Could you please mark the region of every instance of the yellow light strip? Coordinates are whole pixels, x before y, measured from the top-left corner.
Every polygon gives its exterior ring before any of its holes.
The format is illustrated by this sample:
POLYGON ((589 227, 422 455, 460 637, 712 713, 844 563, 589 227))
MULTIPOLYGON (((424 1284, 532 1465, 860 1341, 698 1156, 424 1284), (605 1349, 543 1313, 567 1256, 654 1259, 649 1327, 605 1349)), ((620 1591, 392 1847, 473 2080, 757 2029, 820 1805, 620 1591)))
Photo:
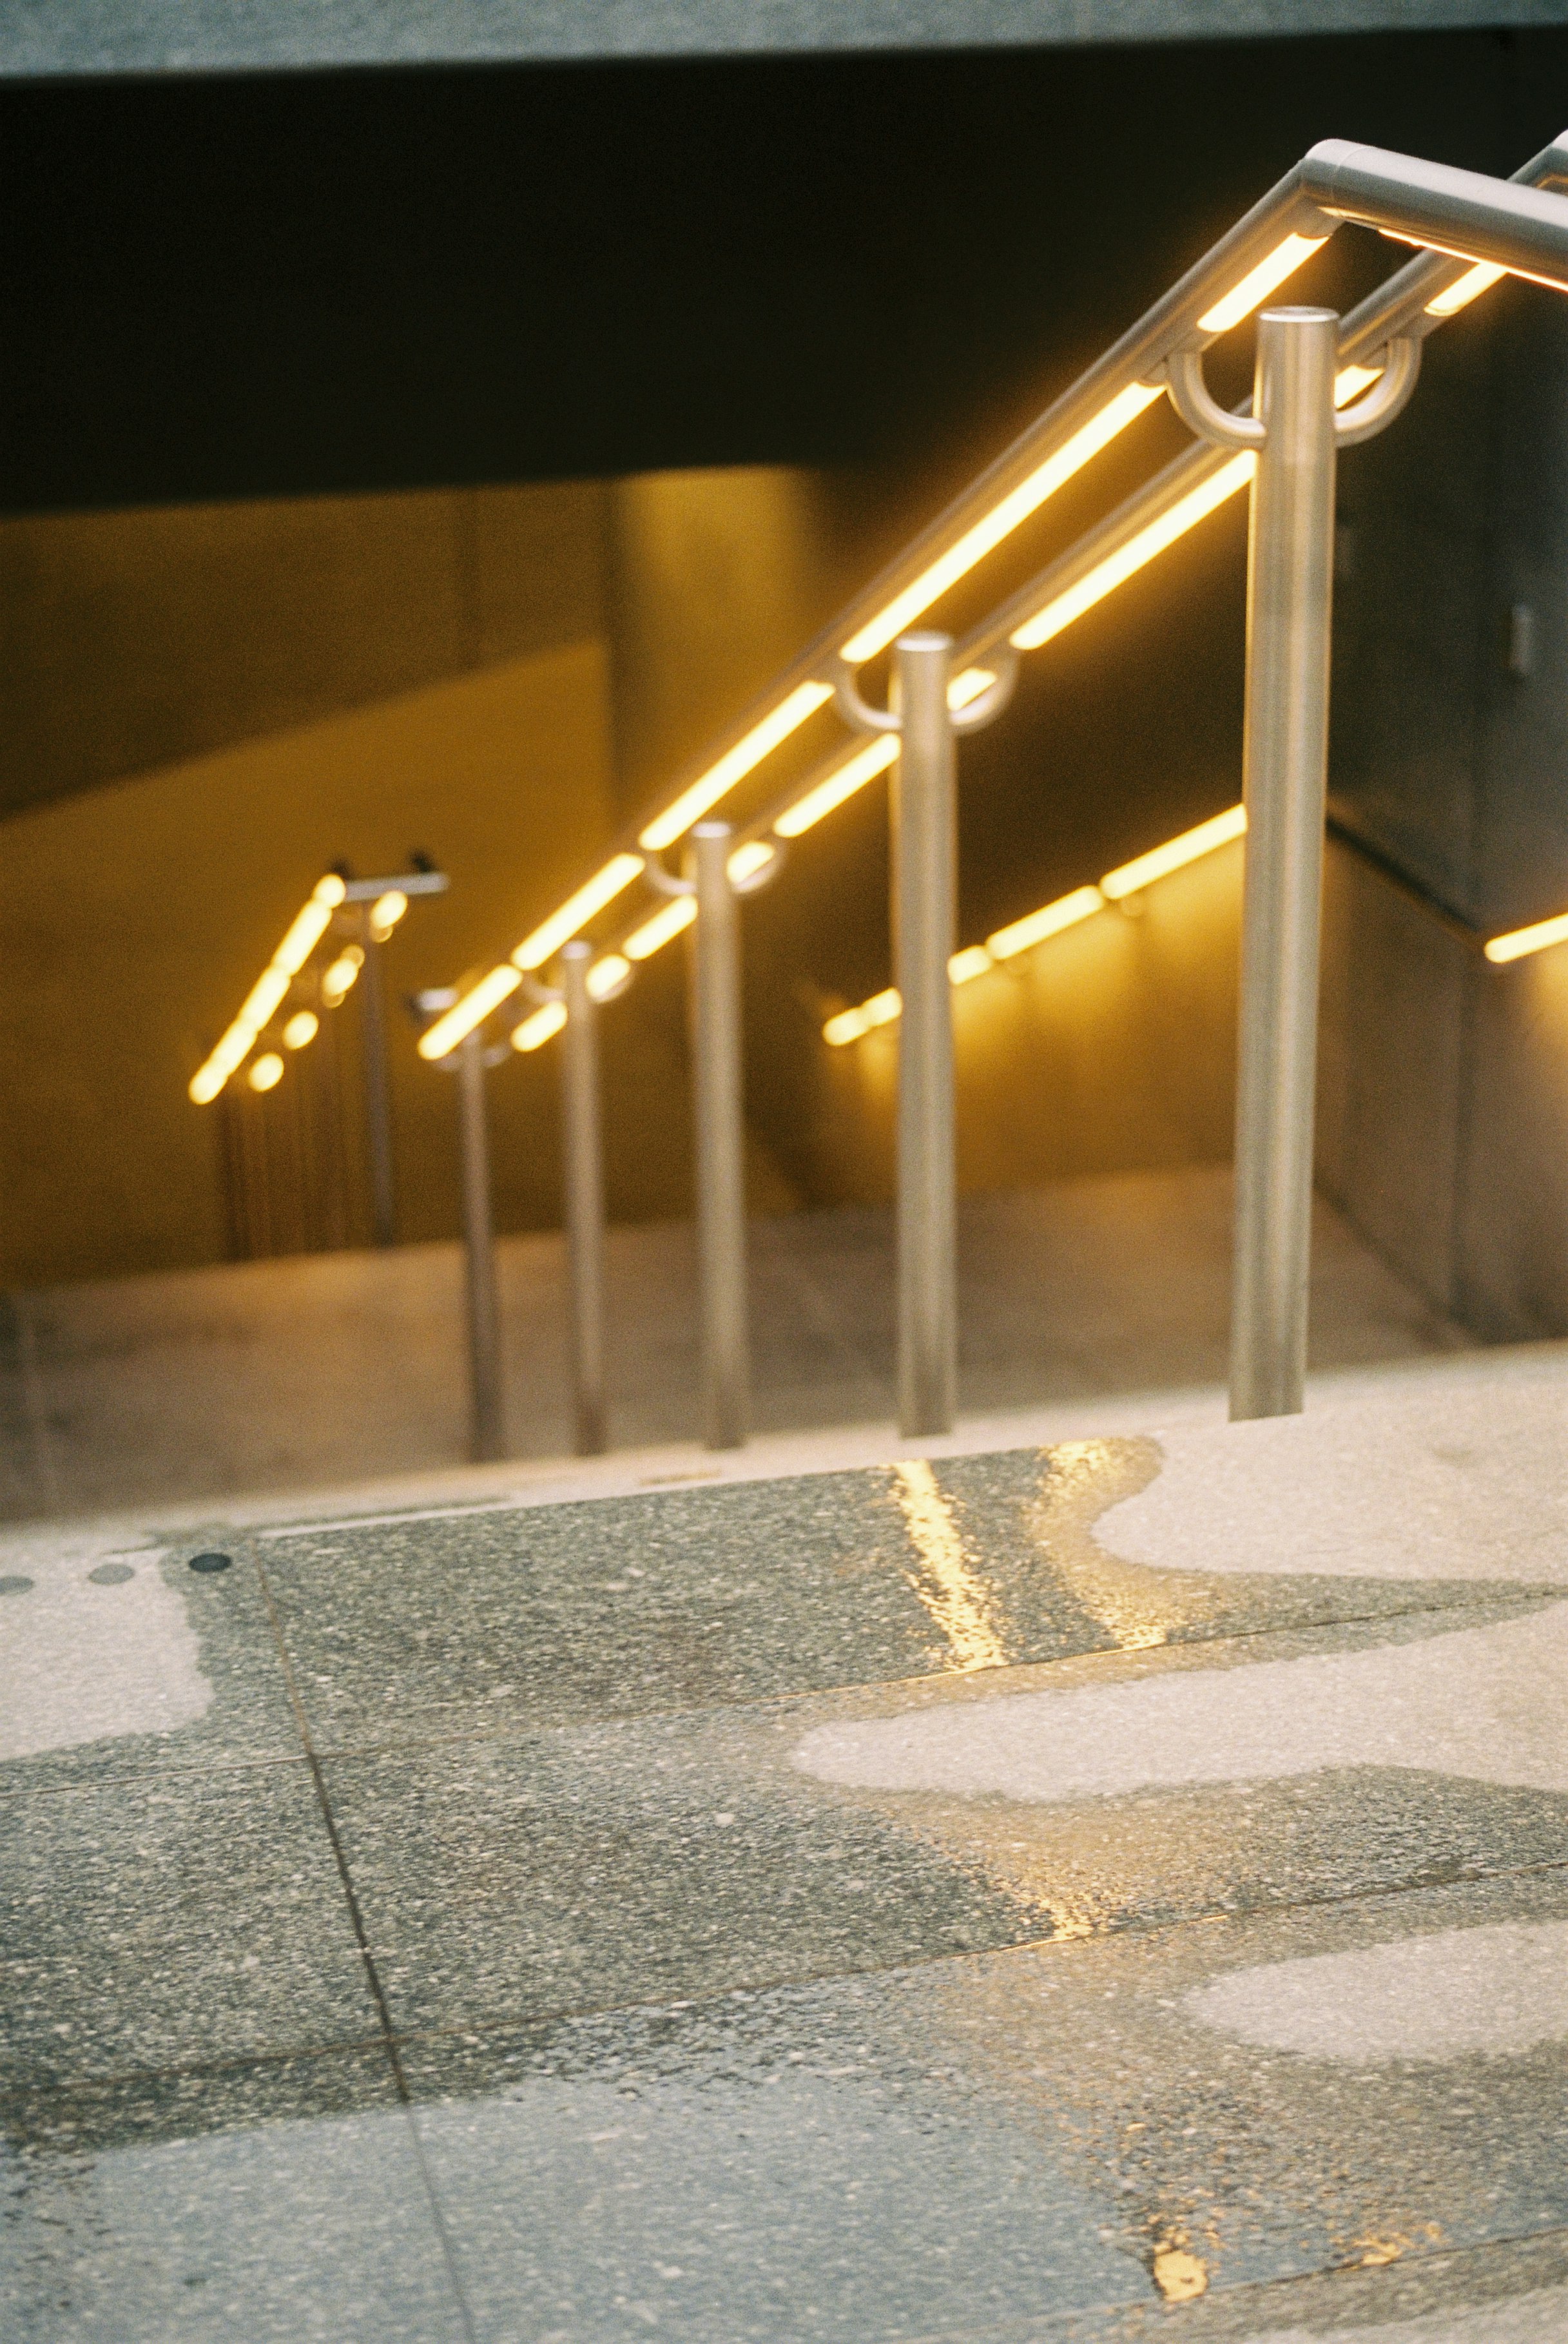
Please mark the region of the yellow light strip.
POLYGON ((1327 237, 1309 237, 1291 233, 1261 261, 1246 277, 1198 320, 1200 330, 1214 334, 1223 333, 1249 315, 1288 276, 1293 273, 1328 240, 1327 237))
MULTIPOLYGON (((968 982, 1003 962, 1095 914, 1109 902, 1122 899, 1245 834, 1245 807, 1237 805, 1104 876, 1098 886, 1086 885, 992 935, 984 945, 970 946, 950 956, 949 978, 956 986, 968 982)), ((824 1039, 840 1047, 899 1015, 899 995, 892 989, 858 1006, 837 1014, 823 1026, 824 1039)), ((1543 943, 1568 936, 1567 915, 1560 922, 1543 924, 1555 931, 1543 943)), ((1512 954, 1493 954, 1492 957, 1512 957, 1512 954)))
POLYGON ((856 667, 875 655, 1037 509, 1163 393, 1160 387, 1137 383, 1127 386, 1066 442, 841 647, 844 659, 856 667))
POLYGON ((765 841, 758 839, 747 842, 733 853, 727 860, 726 872, 733 885, 741 885, 774 861, 777 850, 765 841))
POLYGON ((794 838, 814 826, 876 775, 887 770, 897 759, 897 736, 885 733, 854 753, 846 761, 776 819, 774 827, 779 836, 794 838))
POLYGON ((286 933, 262 976, 253 987, 242 1008, 187 1086, 189 1098, 203 1106, 214 1100, 249 1053, 258 1035, 329 924, 333 911, 343 902, 347 891, 343 879, 334 873, 322 877, 286 933))
POLYGON ((645 960, 690 925, 696 917, 696 904, 693 896, 680 896, 671 900, 625 940, 622 949, 630 960, 639 962, 645 960))
POLYGON ((492 971, 420 1036, 418 1046, 420 1056, 432 1063, 450 1055, 459 1043, 520 985, 522 980, 519 970, 510 965, 502 965, 492 971))
POLYGON ((402 890, 394 889, 389 891, 375 901, 370 911, 369 924, 372 936, 379 942, 385 942, 409 909, 409 898, 402 890))
POLYGON ((731 789, 833 696, 833 686, 814 680, 799 685, 641 833, 639 844, 651 852, 658 852, 670 845, 731 789))
POLYGON ((975 701, 996 681, 994 671, 976 665, 966 670, 950 682, 947 692, 948 707, 955 712, 960 711, 975 701))
MULTIPOLYGON (((1386 229, 1378 231, 1389 239, 1418 249, 1438 253, 1447 258, 1472 262, 1472 271, 1491 268, 1493 265, 1473 261, 1473 256, 1461 249, 1386 229)), ((1562 294, 1568 289, 1562 278, 1535 273, 1513 266, 1499 272, 1562 294)), ((1477 286, 1477 293, 1487 288, 1483 286, 1477 286)), ((1489 282, 1498 281, 1494 276, 1489 282)))
POLYGON ((537 1049, 567 1024, 567 1012, 563 1003, 552 1002, 542 1005, 512 1029, 510 1038, 513 1050, 526 1054, 537 1049))
POLYGON ((1010 640, 1017 650, 1038 648, 1065 629, 1249 482, 1256 469, 1257 456, 1249 450, 1238 456, 1033 616, 1013 631, 1010 640))
POLYGON ((630 973, 631 962, 620 953, 612 953, 592 963, 586 978, 586 988, 592 1000, 600 1001, 614 991, 630 973))
POLYGON ((642 872, 642 857, 627 852, 616 854, 521 943, 510 956, 515 967, 528 972, 537 968, 642 872))
POLYGON ((300 1010, 288 1019, 283 1029, 282 1037, 286 1046, 291 1051, 297 1051, 308 1046, 315 1038, 320 1023, 315 1013, 309 1010, 300 1010))
POLYGON ((1459 312, 1508 273, 1501 265, 1477 263, 1466 274, 1436 296, 1426 306, 1426 314, 1439 318, 1448 318, 1459 312))
POLYGON ((274 1087, 280 1079, 284 1071, 284 1060, 275 1052, 268 1052, 258 1058, 251 1066, 248 1078, 250 1087, 258 1093, 265 1093, 274 1087))
POLYGON ((1104 899, 1098 886, 1086 885, 991 935, 986 945, 994 960, 1005 960, 1089 917, 1104 907, 1104 899))
POLYGON ((1562 914, 1491 939, 1483 946, 1485 957, 1496 964, 1504 964, 1568 940, 1568 914, 1562 914))
POLYGON ((1158 879, 1209 854, 1246 833, 1245 806, 1238 804, 1105 875, 1099 883, 1100 893, 1109 900, 1118 901, 1140 891, 1158 879))

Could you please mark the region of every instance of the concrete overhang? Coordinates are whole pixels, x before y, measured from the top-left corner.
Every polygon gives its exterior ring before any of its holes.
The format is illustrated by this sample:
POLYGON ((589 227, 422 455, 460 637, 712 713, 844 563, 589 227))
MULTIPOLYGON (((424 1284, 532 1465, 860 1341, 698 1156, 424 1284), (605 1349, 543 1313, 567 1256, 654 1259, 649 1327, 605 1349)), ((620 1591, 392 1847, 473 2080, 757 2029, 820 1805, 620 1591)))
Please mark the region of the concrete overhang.
POLYGON ((324 68, 1054 46, 1555 25, 1568 23, 1568 0, 18 0, 0 15, 0 79, 305 70, 324 68))

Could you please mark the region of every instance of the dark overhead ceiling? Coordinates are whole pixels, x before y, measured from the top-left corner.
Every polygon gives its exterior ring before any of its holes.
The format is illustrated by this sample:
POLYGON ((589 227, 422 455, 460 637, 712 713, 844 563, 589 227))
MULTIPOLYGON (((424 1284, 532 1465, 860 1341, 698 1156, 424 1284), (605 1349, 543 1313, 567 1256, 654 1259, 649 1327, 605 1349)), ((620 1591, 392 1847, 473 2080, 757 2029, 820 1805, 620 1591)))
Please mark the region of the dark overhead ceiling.
POLYGON ((1081 365, 1315 137, 1343 135, 1505 170, 1561 126, 1568 33, 1469 33, 1227 44, 642 65, 515 66, 0 85, 0 508, 13 511, 578 476, 732 462, 881 460, 954 436, 986 450, 1081 365))
POLYGON ((225 71, 378 65, 483 63, 1046 45, 1550 25, 1568 21, 1568 0, 13 0, 0 17, 0 75, 24 76, 225 71))

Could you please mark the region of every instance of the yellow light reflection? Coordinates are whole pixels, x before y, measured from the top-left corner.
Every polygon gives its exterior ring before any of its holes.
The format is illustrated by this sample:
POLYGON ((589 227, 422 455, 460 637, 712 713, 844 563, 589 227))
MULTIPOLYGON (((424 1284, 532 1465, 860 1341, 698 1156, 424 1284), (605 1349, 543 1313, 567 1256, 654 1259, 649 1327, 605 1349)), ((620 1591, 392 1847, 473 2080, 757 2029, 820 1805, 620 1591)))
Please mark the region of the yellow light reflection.
POLYGON ((630 960, 640 962, 646 959, 690 925, 696 917, 696 904, 693 896, 682 896, 672 899, 625 940, 622 949, 630 960))
POLYGON ((813 680, 797 687, 642 832, 639 843, 650 852, 658 852, 670 845, 815 712, 833 697, 833 685, 813 680))
POLYGON ((843 659, 856 667, 875 655, 1018 526, 1163 393, 1159 386, 1134 383, 1121 390, 1060 448, 925 570, 918 577, 842 646, 843 659))
POLYGON ((1503 964, 1535 953, 1568 940, 1568 914, 1550 918, 1517 931, 1510 932, 1489 940, 1483 946, 1484 955, 1493 964, 1503 964))
POLYGON ((289 1018, 283 1029, 282 1038, 287 1048, 294 1052, 306 1046, 314 1039, 319 1029, 319 1018, 310 1010, 301 1010, 289 1018))
POLYGON ((1012 632, 1010 642, 1018 650, 1029 650, 1046 643, 1251 481, 1256 467, 1256 454, 1246 450, 1235 458, 1012 632))
POLYGON ((790 839, 804 834, 875 776, 888 769, 897 759, 897 740, 895 734, 883 734, 852 754, 847 760, 777 818, 774 827, 778 835, 790 839))
POLYGON ((251 1087, 258 1093, 265 1093, 276 1086, 284 1072, 284 1060, 276 1052, 269 1052, 258 1058, 250 1069, 248 1079, 251 1087))
POLYGON ((992 1613, 992 1593, 966 1554, 961 1536, 928 1460, 915 1459, 892 1467, 895 1493, 923 1569, 907 1574, 910 1585, 946 1639, 955 1671, 1006 1666, 1007 1654, 992 1613))
POLYGON ((448 1056, 459 1043, 521 984, 521 972, 508 964, 496 968, 421 1036, 418 1045, 419 1054, 431 1063, 448 1056))
POLYGON ((1199 330, 1214 334, 1223 333, 1249 315, 1287 278, 1306 262, 1328 240, 1326 237, 1311 237, 1291 233, 1227 294, 1199 318, 1199 330))
POLYGON ((526 1054, 537 1049, 564 1026, 567 1021, 567 1012, 563 1003, 552 1002, 542 1005, 512 1029, 510 1038, 514 1050, 526 1054))
POLYGON ((1238 804, 1104 876, 1099 884, 1100 892, 1113 902, 1137 893, 1156 880, 1203 856, 1245 834, 1246 815, 1244 805, 1238 804))
MULTIPOLYGON (((516 969, 531 971, 538 967, 601 909, 622 891, 644 868, 642 856, 623 852, 616 855, 525 939, 510 956, 516 969)), ((463 1007, 460 1002, 451 1015, 463 1007)))

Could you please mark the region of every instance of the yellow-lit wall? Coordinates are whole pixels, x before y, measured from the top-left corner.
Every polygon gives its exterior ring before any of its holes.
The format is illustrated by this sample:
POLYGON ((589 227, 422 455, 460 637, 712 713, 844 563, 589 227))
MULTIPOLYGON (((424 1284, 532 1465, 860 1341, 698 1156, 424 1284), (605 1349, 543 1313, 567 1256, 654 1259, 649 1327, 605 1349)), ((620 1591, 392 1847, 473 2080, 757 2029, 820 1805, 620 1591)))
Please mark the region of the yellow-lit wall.
MULTIPOLYGON (((1242 846, 1237 842, 1156 883, 1128 910, 1111 907, 956 990, 955 1004, 959 1183, 968 1191, 1025 1186, 1061 1177, 1226 1160, 1231 1148, 1242 846)), ((888 1026, 839 1049, 819 1046, 819 1111, 812 1141, 821 1193, 838 1198, 881 1199, 892 1195, 896 1026, 888 1026)))
MULTIPOLYGON (((0 904, 0 1056, 5 1282, 27 1284, 209 1261, 224 1256, 217 1111, 190 1105, 184 1086, 239 1003, 317 876, 340 855, 364 872, 399 868, 420 846, 451 874, 450 895, 414 905, 387 952, 391 994, 452 980, 481 946, 500 947, 572 876, 610 826, 608 692, 604 648, 592 642, 529 658, 11 817, 2 832, 7 882, 0 904)), ((393 1072, 405 1234, 447 1234, 455 1209, 451 1085, 416 1059, 409 1021, 393 1009, 393 1072)), ((498 1211, 505 1226, 540 1226, 554 1214, 554 1152, 542 1138, 553 1069, 518 1063, 493 1081, 498 1211)), ((657 1181, 658 1128, 644 1134, 643 1178, 657 1181)))

